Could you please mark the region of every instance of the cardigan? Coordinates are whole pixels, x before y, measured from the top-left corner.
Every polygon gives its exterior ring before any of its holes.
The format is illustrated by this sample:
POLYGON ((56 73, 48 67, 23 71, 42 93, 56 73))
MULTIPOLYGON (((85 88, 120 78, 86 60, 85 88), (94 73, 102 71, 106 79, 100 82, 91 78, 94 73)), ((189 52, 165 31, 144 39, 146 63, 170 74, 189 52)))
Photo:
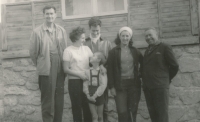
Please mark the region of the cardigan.
MULTIPOLYGON (((108 82, 108 86, 110 89, 114 87, 114 88, 118 90, 122 90, 121 83, 122 80, 121 75, 121 49, 120 45, 118 45, 109 52, 108 59, 108 66, 107 70, 108 82)), ((140 75, 142 71, 142 63, 143 57, 139 50, 138 50, 134 47, 133 46, 129 46, 130 50, 134 60, 133 64, 134 66, 134 72, 133 70, 134 78, 133 83, 136 88, 142 87, 141 86, 140 75)))

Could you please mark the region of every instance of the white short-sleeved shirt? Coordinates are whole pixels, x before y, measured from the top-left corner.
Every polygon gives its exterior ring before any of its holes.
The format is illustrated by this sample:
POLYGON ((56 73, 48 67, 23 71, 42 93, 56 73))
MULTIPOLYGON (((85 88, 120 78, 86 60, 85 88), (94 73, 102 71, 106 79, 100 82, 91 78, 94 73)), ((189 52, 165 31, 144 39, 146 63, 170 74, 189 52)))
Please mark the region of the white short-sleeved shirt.
MULTIPOLYGON (((84 71, 89 69, 89 57, 93 56, 93 54, 89 47, 88 46, 84 46, 76 47, 72 45, 68 47, 64 50, 63 57, 63 61, 68 61, 70 66, 70 69, 74 71, 84 71)), ((69 75, 69 79, 81 79, 78 77, 69 75)))

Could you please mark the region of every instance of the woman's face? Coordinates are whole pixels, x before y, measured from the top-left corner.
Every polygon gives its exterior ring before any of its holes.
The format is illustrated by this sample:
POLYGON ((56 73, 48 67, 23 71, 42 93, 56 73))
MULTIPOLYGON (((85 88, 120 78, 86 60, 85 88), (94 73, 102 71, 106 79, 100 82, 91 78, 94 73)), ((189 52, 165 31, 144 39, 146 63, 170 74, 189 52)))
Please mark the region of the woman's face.
POLYGON ((85 33, 81 34, 80 38, 75 42, 82 44, 85 42, 85 34, 83 34, 85 33))
POLYGON ((124 45, 128 45, 130 41, 131 37, 130 33, 127 31, 122 31, 120 35, 121 44, 124 45))

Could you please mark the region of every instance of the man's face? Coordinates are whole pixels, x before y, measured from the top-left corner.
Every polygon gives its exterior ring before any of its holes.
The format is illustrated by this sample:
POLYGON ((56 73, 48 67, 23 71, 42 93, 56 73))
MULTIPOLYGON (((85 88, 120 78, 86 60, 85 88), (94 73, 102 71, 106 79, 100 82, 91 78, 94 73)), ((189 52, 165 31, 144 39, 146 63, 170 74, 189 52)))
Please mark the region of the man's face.
POLYGON ((157 32, 155 30, 149 29, 151 30, 147 30, 145 33, 145 37, 146 41, 149 45, 157 44, 156 43, 158 40, 157 32))
POLYGON ((99 36, 101 27, 99 25, 97 26, 91 26, 90 31, 92 37, 95 38, 99 36))
POLYGON ((53 8, 49 9, 46 9, 44 15, 44 17, 47 23, 53 23, 55 21, 56 15, 56 14, 53 8))

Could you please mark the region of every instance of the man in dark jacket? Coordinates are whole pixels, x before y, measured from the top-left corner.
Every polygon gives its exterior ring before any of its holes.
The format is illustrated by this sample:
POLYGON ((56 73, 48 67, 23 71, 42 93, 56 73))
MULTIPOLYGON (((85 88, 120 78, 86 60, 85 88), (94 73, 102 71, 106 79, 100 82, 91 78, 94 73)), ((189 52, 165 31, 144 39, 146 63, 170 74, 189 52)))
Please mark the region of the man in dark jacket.
POLYGON ((145 52, 143 62, 143 71, 142 75, 143 83, 143 88, 146 100, 147 105, 152 122, 169 122, 168 117, 168 110, 169 90, 169 84, 170 84, 173 77, 177 74, 179 66, 170 45, 161 42, 159 41, 157 32, 155 28, 150 28, 145 31, 145 37, 146 41, 149 45, 146 51, 145 52))
MULTIPOLYGON (((100 19, 96 17, 92 17, 89 21, 88 23, 90 31, 90 34, 88 38, 86 38, 86 42, 83 44, 89 47, 93 53, 97 52, 101 52, 104 56, 105 59, 101 62, 106 68, 107 64, 107 60, 109 51, 113 48, 113 47, 110 41, 106 40, 101 37, 101 32, 100 34, 101 28, 101 24, 102 24, 100 19)), ((108 110, 108 90, 106 89, 104 93, 104 96, 106 101, 104 105, 104 110, 103 114, 104 122, 108 122, 108 116, 107 118, 108 110)))

